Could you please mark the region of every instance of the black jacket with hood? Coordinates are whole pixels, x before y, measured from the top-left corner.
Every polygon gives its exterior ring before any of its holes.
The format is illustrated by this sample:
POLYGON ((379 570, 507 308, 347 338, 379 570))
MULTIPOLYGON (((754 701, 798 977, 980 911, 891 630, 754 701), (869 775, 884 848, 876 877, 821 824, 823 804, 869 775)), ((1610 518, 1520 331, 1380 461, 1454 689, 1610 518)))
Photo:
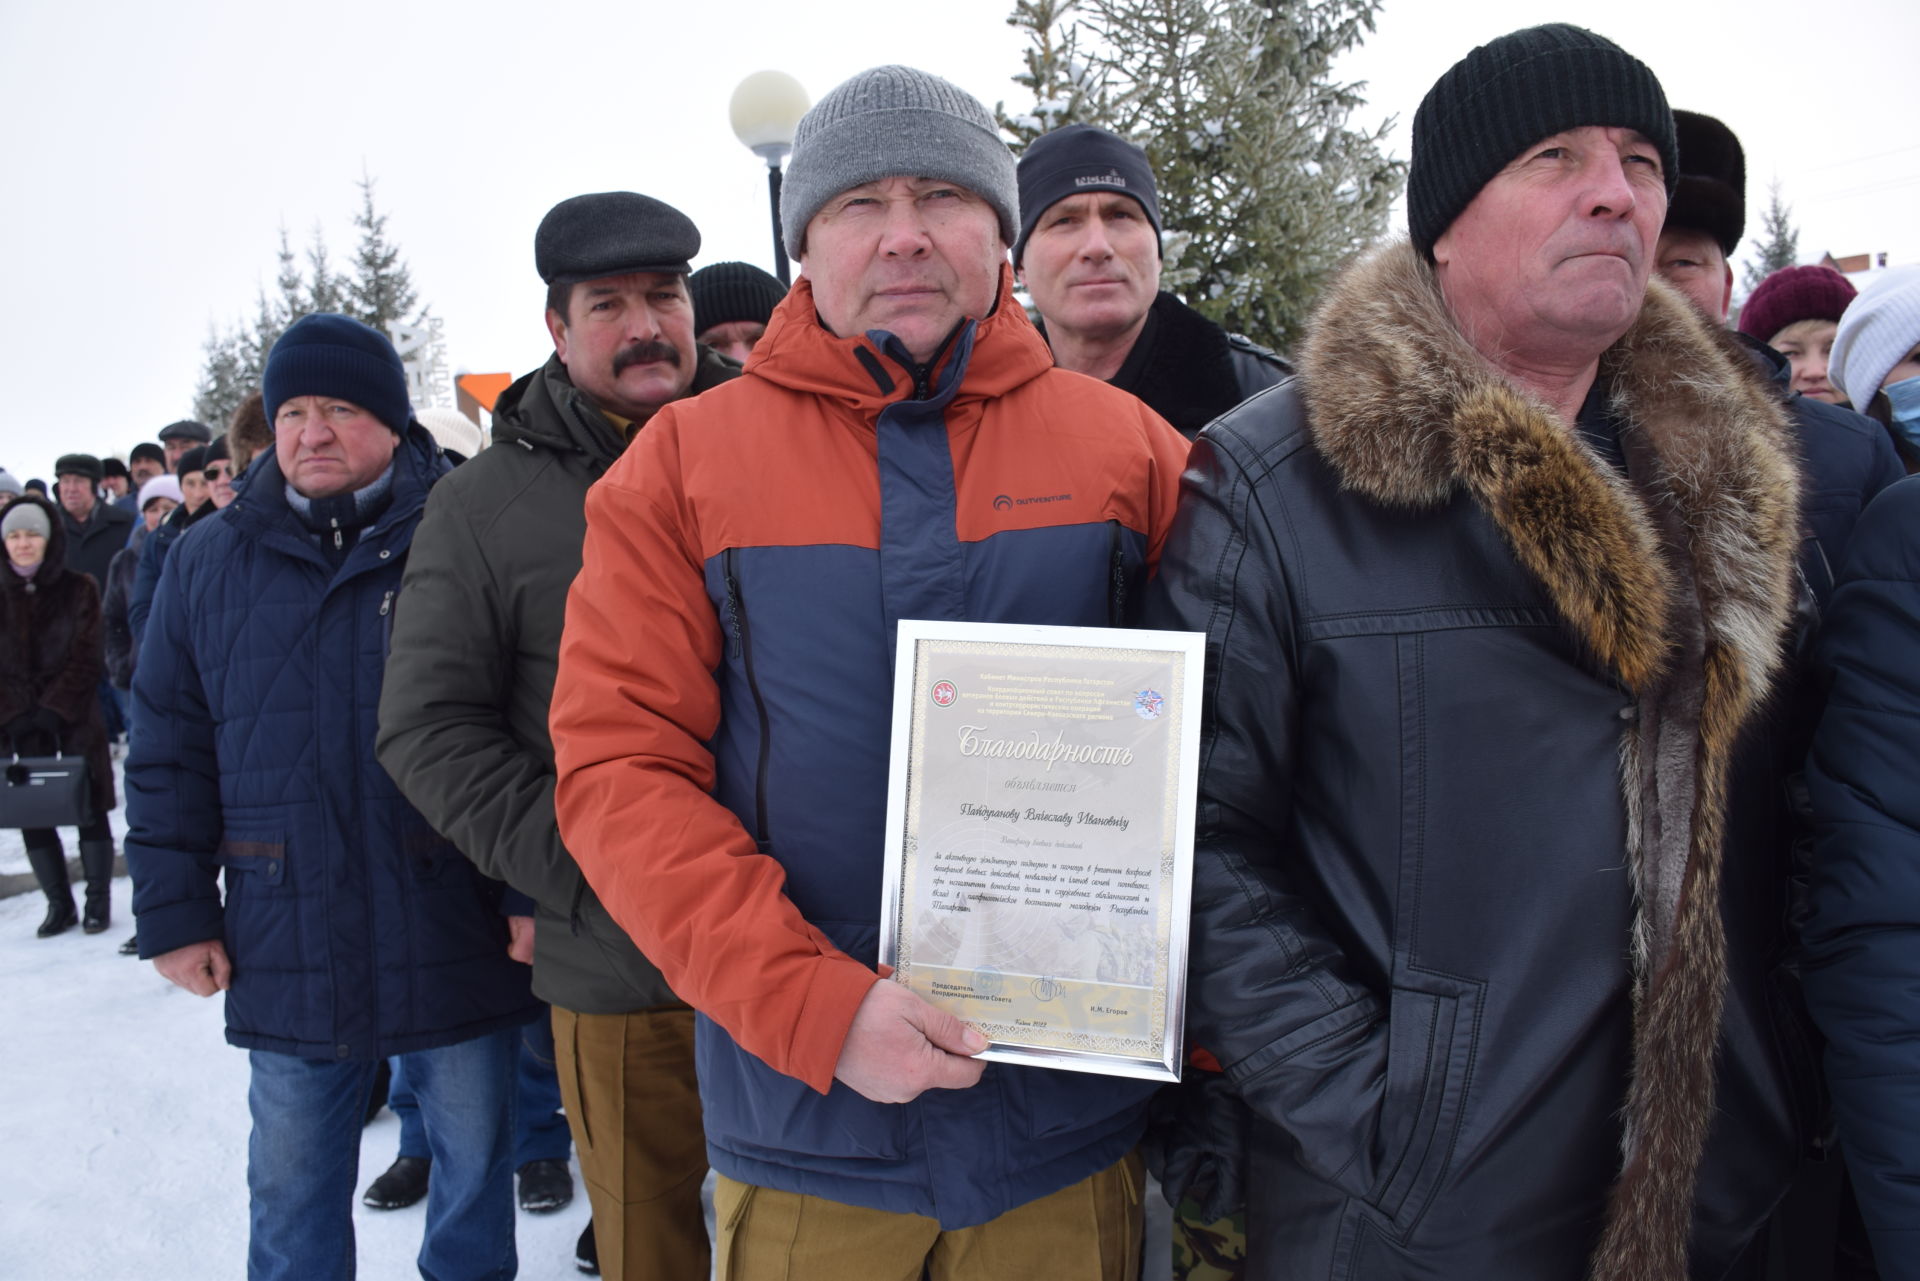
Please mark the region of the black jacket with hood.
MULTIPOLYGON (((548 717, 569 588, 581 565, 586 492, 626 448, 619 430, 572 382, 556 356, 503 392, 494 410, 494 443, 436 484, 415 538, 396 612, 379 716, 378 758, 416 808, 487 875, 504 880, 537 903, 533 988, 537 997, 575 1013, 613 1015, 675 1001, 659 973, 608 914, 560 839, 553 811, 554 768, 548 717)), ((738 375, 740 366, 702 346, 691 395, 738 375)))

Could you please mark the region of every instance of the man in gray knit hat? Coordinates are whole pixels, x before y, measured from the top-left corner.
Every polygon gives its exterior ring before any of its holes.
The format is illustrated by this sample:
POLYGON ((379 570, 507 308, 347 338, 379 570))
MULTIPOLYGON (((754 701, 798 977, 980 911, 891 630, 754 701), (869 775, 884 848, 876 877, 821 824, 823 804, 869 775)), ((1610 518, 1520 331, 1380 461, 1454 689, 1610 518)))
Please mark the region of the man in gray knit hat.
POLYGON ((783 236, 802 269, 739 379, 661 409, 588 496, 584 563, 571 591, 551 714, 559 832, 607 910, 698 1013, 699 1085, 716 1191, 720 1275, 830 1281, 865 1275, 1130 1280, 1138 1270, 1143 1175, 1135 1156, 1151 1087, 1142 1082, 980 1062, 984 1037, 876 972, 895 621, 900 618, 1103 625, 1124 622, 1170 522, 1185 442, 1133 396, 1062 371, 1015 300, 1005 251, 1019 229, 1014 163, 982 105, 941 78, 895 65, 866 71, 826 95, 800 124, 781 205, 783 236))

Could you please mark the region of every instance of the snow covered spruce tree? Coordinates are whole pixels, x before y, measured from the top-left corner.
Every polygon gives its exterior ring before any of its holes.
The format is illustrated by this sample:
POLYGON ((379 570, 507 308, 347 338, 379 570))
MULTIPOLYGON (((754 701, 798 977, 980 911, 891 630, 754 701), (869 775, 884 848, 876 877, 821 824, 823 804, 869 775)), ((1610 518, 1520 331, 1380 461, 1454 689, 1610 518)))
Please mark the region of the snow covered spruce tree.
POLYGON ((1143 146, 1153 164, 1165 223, 1163 286, 1223 326, 1284 351, 1297 339, 1321 283, 1348 256, 1383 233, 1389 207, 1405 179, 1405 166, 1381 151, 1387 125, 1368 131, 1348 127, 1365 85, 1335 83, 1330 64, 1373 31, 1380 0, 1018 0, 1008 23, 1029 35, 1024 72, 1012 78, 1034 97, 1029 111, 997 113, 1017 152, 1043 132, 1074 122, 1101 125, 1143 146))
POLYGON ((1779 182, 1770 183, 1769 205, 1763 217, 1761 241, 1755 245, 1743 271, 1743 294, 1748 294, 1773 272, 1798 264, 1798 231, 1791 221, 1791 209, 1783 202, 1779 182))
MULTIPOLYGON (((393 337, 404 355, 423 364, 433 387, 445 381, 446 360, 440 321, 428 306, 420 306, 407 263, 387 233, 387 215, 374 203, 375 180, 365 175, 357 182, 363 199, 352 220, 360 235, 348 274, 334 270, 321 230, 316 224, 303 272, 284 227, 280 229, 274 297, 260 289, 253 319, 222 331, 211 329, 203 348, 205 355, 193 402, 194 417, 220 430, 243 398, 258 386, 267 353, 287 326, 308 313, 326 311, 345 313, 393 337), (417 356, 409 349, 417 345, 425 348, 417 356)), ((420 407, 447 401, 444 392, 415 396, 420 407)))

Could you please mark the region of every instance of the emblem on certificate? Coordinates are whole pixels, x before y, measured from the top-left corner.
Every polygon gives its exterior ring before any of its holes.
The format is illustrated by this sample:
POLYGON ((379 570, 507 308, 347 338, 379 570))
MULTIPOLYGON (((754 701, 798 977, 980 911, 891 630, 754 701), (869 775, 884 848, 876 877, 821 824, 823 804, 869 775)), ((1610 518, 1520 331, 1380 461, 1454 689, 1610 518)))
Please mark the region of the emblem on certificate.
POLYGON ((1202 634, 904 620, 899 623, 880 958, 893 967, 893 980, 966 1020, 990 1038, 986 1059, 1172 1081, 1180 1073, 1204 638, 1202 634))

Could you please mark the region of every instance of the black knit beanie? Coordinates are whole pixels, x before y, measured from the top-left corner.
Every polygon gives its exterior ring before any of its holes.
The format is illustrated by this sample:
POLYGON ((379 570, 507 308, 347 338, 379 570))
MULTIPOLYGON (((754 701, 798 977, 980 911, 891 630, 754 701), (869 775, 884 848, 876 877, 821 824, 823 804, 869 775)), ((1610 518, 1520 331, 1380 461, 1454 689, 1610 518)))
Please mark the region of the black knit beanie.
POLYGON ((1029 144, 1017 165, 1017 175, 1022 225, 1011 256, 1014 267, 1020 267, 1026 244, 1045 210, 1071 195, 1105 191, 1131 196, 1141 205, 1159 240, 1162 224, 1153 174, 1143 149, 1100 127, 1075 123, 1043 135, 1029 144))
POLYGON ((1493 176, 1530 145, 1562 131, 1588 126, 1632 128, 1658 147, 1669 198, 1680 177, 1674 119, 1660 83, 1647 66, 1605 38, 1570 24, 1547 24, 1512 33, 1473 50, 1435 82, 1416 112, 1407 190, 1409 229, 1414 246, 1430 260, 1435 242, 1493 176))
POLYGON ((317 312, 302 318, 283 332, 269 353, 262 377, 263 406, 268 423, 274 423, 279 407, 293 397, 309 395, 341 398, 366 410, 397 434, 404 435, 412 416, 405 368, 393 345, 383 334, 348 316, 317 312))
POLYGON ((728 261, 708 265, 691 274, 687 282, 694 309, 694 330, 697 335, 719 325, 738 322, 768 323, 773 310, 785 296, 786 289, 777 278, 746 262, 728 261))

